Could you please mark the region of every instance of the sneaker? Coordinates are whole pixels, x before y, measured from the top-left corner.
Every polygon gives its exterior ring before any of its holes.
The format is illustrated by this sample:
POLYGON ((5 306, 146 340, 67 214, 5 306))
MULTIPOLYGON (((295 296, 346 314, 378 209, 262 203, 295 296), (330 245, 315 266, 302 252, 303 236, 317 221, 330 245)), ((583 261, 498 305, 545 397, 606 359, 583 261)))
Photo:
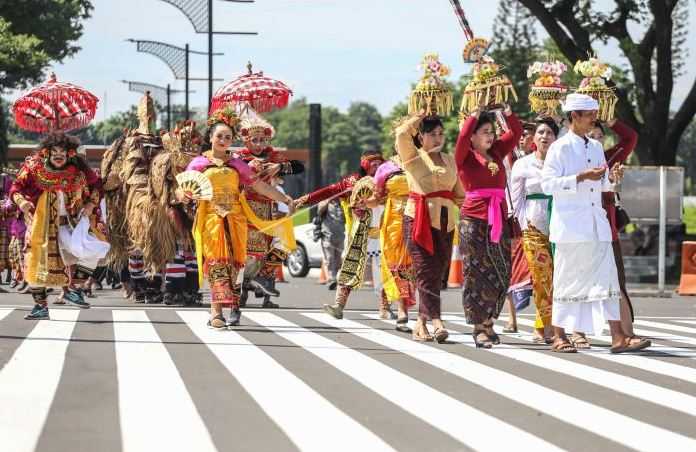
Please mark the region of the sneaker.
POLYGON ((227 323, 225 319, 222 315, 218 315, 213 318, 209 320, 208 319, 207 325, 209 328, 217 330, 222 330, 226 329, 227 325, 227 323))
POLYGON ((164 294, 163 299, 162 299, 164 304, 168 306, 178 306, 182 305, 182 304, 178 298, 178 294, 168 292, 164 294))
POLYGON ((50 320, 48 308, 45 306, 38 304, 36 304, 30 313, 25 316, 24 319, 29 320, 50 320))
POLYGON ((278 309, 279 307, 279 305, 270 301, 270 297, 265 297, 263 304, 261 306, 262 308, 271 309, 278 309))
POLYGON ((266 295, 277 297, 280 295, 280 292, 273 287, 273 281, 268 278, 262 278, 258 277, 250 281, 250 285, 256 290, 266 295))
POLYGON ((158 304, 162 303, 163 299, 163 295, 160 293, 146 293, 145 298, 145 303, 148 304, 158 304))
POLYGON ((67 290, 61 298, 68 303, 74 306, 84 309, 90 308, 90 304, 84 300, 84 296, 80 290, 67 290))
POLYGON ((337 281, 333 280, 335 281, 331 281, 328 285, 328 290, 331 291, 335 291, 337 287, 337 281))
POLYGON ((17 288, 18 293, 25 294, 29 293, 30 291, 30 287, 27 281, 23 281, 21 285, 17 288))
POLYGON ((343 310, 344 308, 341 304, 335 303, 332 305, 326 305, 328 304, 323 305, 323 307, 324 311, 333 317, 337 319, 342 319, 343 317, 343 310))
POLYGON ((231 310, 229 319, 226 323, 226 327, 229 328, 240 325, 239 324, 241 319, 241 312, 239 308, 231 310))

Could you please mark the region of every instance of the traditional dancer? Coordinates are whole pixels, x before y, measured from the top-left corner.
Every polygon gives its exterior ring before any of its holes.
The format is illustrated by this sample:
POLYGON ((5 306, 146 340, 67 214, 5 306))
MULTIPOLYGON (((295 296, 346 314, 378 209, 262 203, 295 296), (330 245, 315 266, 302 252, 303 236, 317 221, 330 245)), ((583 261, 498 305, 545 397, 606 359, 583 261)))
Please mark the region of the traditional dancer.
MULTIPOLYGON (((9 251, 11 238, 10 235, 10 227, 11 213, 0 208, 0 283, 2 283, 2 274, 6 269, 8 272, 8 282, 11 278, 11 272, 10 253, 9 251)), ((9 174, 2 172, 0 175, 0 206, 4 206, 9 199, 9 193, 12 182, 9 174)))
POLYGON ((408 182, 400 159, 397 155, 380 166, 375 174, 376 188, 376 197, 384 202, 385 206, 380 229, 380 243, 382 251, 381 273, 387 299, 390 303, 398 301, 398 316, 396 320, 396 330, 403 332, 412 332, 408 326, 408 309, 415 304, 415 278, 413 270, 413 262, 407 248, 403 230, 404 211, 409 198, 409 191, 408 182))
POLYGON ((601 206, 601 192, 612 190, 612 184, 618 182, 622 176, 623 170, 620 164, 616 164, 608 171, 601 143, 586 137, 597 119, 599 103, 588 95, 575 93, 567 97, 563 110, 567 113, 570 124, 568 133, 552 144, 547 154, 542 172, 542 188, 545 193, 553 196, 554 203, 551 218, 549 240, 555 244, 554 266, 552 322, 554 326, 573 331, 592 334, 602 330, 604 323, 608 320, 612 339, 611 353, 618 353, 638 350, 650 346, 650 341, 628 335, 623 331, 620 320, 620 289, 616 267, 611 246, 611 230, 606 213, 601 206))
POLYGON ((509 286, 511 267, 510 228, 507 222, 507 204, 505 200, 506 177, 503 159, 512 152, 522 133, 521 123, 507 105, 504 113, 509 130, 496 140, 496 117, 490 112, 474 113, 463 122, 457 143, 455 156, 458 172, 467 194, 461 209, 460 236, 460 251, 462 256, 464 273, 463 292, 463 304, 468 324, 474 324, 473 338, 478 347, 490 348, 501 341, 493 328, 494 320, 498 318, 509 286))
POLYGON ((545 330, 552 327, 553 267, 552 248, 549 238, 549 224, 553 201, 552 197, 543 193, 541 186, 541 174, 548 149, 558 136, 559 130, 558 126, 552 118, 542 118, 537 120, 534 141, 536 150, 531 154, 518 160, 513 167, 511 179, 511 192, 514 211, 523 231, 522 243, 527 261, 532 274, 534 300, 536 307, 536 319, 533 340, 538 343, 552 342, 552 350, 557 352, 572 353, 576 351, 575 347, 568 339, 563 328, 555 327, 553 340, 546 336, 545 330))
POLYGON ((344 206, 347 235, 345 254, 338 276, 337 291, 333 305, 325 304, 323 307, 326 312, 338 319, 343 318, 343 312, 352 291, 361 287, 363 282, 368 260, 372 260, 371 265, 373 273, 374 288, 380 299, 380 315, 385 318, 391 318, 389 305, 382 287, 380 270, 379 237, 379 225, 382 210, 375 198, 375 186, 372 178, 384 160, 381 153, 377 151, 365 151, 361 157, 360 173, 348 175, 338 182, 298 198, 298 207, 318 203, 325 200, 339 198, 344 206))
MULTIPOLYGON (((246 162, 253 170, 257 178, 270 185, 275 178, 304 172, 304 164, 297 160, 288 160, 281 152, 274 149, 270 144, 275 134, 274 127, 247 105, 242 111, 239 129, 245 148, 236 153, 236 156, 246 162)), ((241 302, 242 308, 246 302, 248 287, 259 292, 264 296, 263 308, 277 308, 280 306, 270 301, 271 296, 278 297, 279 293, 275 287, 276 276, 287 256, 287 250, 272 246, 273 237, 258 230, 253 224, 249 224, 247 250, 247 256, 241 302)), ((256 192, 251 187, 245 187, 244 193, 251 208, 258 217, 267 221, 273 220, 279 214, 274 200, 256 192)))
MULTIPOLYGON (((30 285, 35 306, 25 319, 40 320, 49 318, 46 287, 63 287, 65 301, 82 308, 89 308, 76 286, 88 278, 97 262, 73 246, 75 231, 82 221, 89 220, 88 226, 92 235, 99 229, 104 230, 103 224, 99 223, 98 205, 100 194, 101 180, 75 152, 79 142, 76 138, 59 133, 49 134, 42 142, 39 152, 25 162, 11 188, 11 198, 22 212, 30 227, 30 241, 26 259, 26 278, 30 285), (71 266, 74 270, 71 276, 71 266)), ((108 244, 99 242, 103 247, 103 257, 108 249, 108 244)))
POLYGON ((9 258, 12 274, 12 280, 10 284, 10 288, 16 288, 19 293, 27 288, 28 284, 24 277, 24 261, 26 226, 22 213, 14 203, 8 197, 3 207, 3 213, 7 219, 10 238, 9 251, 9 258))
MULTIPOLYGON (((200 172, 209 180, 212 187, 212 200, 198 200, 193 230, 198 266, 208 279, 211 290, 211 317, 207 324, 213 329, 222 329, 238 325, 241 317, 239 306, 241 279, 246 259, 248 220, 260 230, 282 239, 284 248, 292 250, 295 246, 292 224, 289 220, 269 222, 259 219, 254 213, 241 192, 241 185, 249 186, 256 192, 273 200, 287 204, 291 213, 294 207, 293 200, 257 178, 252 169, 239 158, 229 158, 228 150, 237 135, 236 128, 240 120, 231 109, 223 109, 215 112, 208 121, 209 129, 207 135, 211 148, 189 164, 187 170, 200 172), (223 315, 223 306, 231 306, 231 311, 228 321, 223 315)), ((179 190, 177 196, 183 203, 188 200, 187 194, 179 190)))
MULTIPOLYGON (((633 335, 634 310, 626 286, 626 279, 621 246, 618 234, 620 228, 627 225, 619 225, 617 219, 617 205, 616 200, 619 193, 605 192, 602 195, 602 204, 607 212, 612 234, 612 246, 616 263, 621 291, 621 321, 623 330, 629 335, 633 335)), ((617 163, 624 164, 637 145, 638 134, 632 129, 620 120, 614 119, 606 123, 616 135, 619 140, 615 146, 605 151, 608 167, 612 167, 617 163)), ((606 134, 602 122, 596 122, 594 127, 587 136, 604 144, 606 134)))

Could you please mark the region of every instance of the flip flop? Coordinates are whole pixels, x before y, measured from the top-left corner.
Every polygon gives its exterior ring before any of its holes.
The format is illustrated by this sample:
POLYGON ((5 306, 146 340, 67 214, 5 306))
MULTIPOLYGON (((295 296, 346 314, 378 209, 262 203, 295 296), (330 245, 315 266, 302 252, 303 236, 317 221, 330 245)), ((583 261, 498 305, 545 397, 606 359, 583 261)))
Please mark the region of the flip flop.
POLYGON ((487 334, 485 330, 475 330, 472 334, 476 347, 477 348, 481 348, 490 349, 493 347, 493 343, 490 338, 487 334), (479 340, 480 335, 485 336, 486 340, 479 340))
MULTIPOLYGON (((610 347, 610 352, 614 354, 638 351, 646 348, 652 345, 650 340, 646 339, 640 339, 639 342, 632 344, 627 344, 622 346, 614 347, 610 347)), ((632 338, 629 338, 629 342, 632 338)))
POLYGON ((441 344, 445 342, 448 338, 449 334, 447 330, 443 328, 437 328, 434 333, 434 340, 441 344))

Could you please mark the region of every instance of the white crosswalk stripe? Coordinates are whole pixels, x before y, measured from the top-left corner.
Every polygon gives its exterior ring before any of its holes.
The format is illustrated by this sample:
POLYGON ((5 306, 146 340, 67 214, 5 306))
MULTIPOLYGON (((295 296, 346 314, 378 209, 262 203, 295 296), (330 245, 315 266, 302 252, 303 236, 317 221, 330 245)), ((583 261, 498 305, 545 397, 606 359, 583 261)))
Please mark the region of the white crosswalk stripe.
MULTIPOLYGON (((529 431, 517 416, 526 413, 537 422, 547 422, 578 434, 578 441, 594 440, 641 451, 676 450, 696 450, 696 432, 687 426, 696 424, 696 358, 689 346, 695 344, 696 319, 636 319, 637 334, 657 337, 656 354, 611 355, 604 346, 574 355, 549 354, 546 347, 530 348, 533 319, 518 317, 518 324, 526 329, 492 350, 476 350, 462 315, 443 315, 451 333, 449 346, 418 343, 392 329, 394 322, 382 320, 372 312, 347 312, 348 319, 338 320, 318 311, 245 311, 242 326, 233 331, 214 331, 205 326, 209 313, 199 310, 170 311, 164 328, 148 309, 116 309, 103 311, 99 318, 113 347, 112 364, 113 406, 102 407, 113 412, 116 425, 102 425, 84 420, 84 430, 113 429, 123 451, 215 451, 240 450, 209 425, 211 410, 201 410, 201 391, 194 391, 206 378, 190 381, 192 365, 182 361, 193 352, 203 361, 214 360, 215 381, 233 381, 249 395, 248 404, 273 422, 265 427, 277 430, 286 443, 269 445, 268 450, 334 451, 364 451, 423 450, 395 445, 400 418, 414 419, 444 434, 450 443, 475 450, 560 450, 585 447, 536 428, 529 431), (366 404, 345 405, 324 388, 315 388, 314 369, 322 369, 321 380, 341 377, 340 390, 356 401, 371 400, 390 406, 389 419, 395 426, 394 432, 375 428, 366 404), (482 388, 478 395, 450 390, 453 382, 482 388), (611 401, 599 400, 588 388, 614 391, 611 401), (297 351, 289 361, 282 354, 285 346, 297 351), (516 415, 510 416, 500 408, 514 403, 516 415), (292 372, 299 357, 306 373, 292 372), (561 379, 568 389, 550 384, 561 379), (484 401, 493 399, 497 402, 490 407, 484 401)), ((71 353, 71 347, 89 347, 78 326, 85 310, 51 309, 52 321, 29 322, 22 319, 23 311, 0 308, 0 329, 11 332, 0 340, 0 452, 41 452, 59 449, 60 438, 46 437, 57 429, 44 427, 62 413, 51 405, 84 394, 74 393, 79 386, 62 385, 63 374, 84 366, 84 354, 71 353)), ((217 412, 246 416, 230 405, 217 412)), ((591 337, 591 342, 607 344, 608 336, 591 337)))
POLYGON ((175 365, 156 331, 144 311, 122 310, 114 310, 113 314, 116 357, 119 387, 119 408, 124 451, 180 450, 213 451, 217 450, 187 390, 175 365), (172 427, 181 424, 186 425, 185 429, 172 427))
POLYGON ((0 371, 0 437, 3 451, 20 452, 32 452, 35 447, 48 414, 58 386, 64 364, 66 352, 79 312, 74 310, 68 311, 58 310, 50 313, 53 321, 39 321, 15 352, 10 360, 0 371))

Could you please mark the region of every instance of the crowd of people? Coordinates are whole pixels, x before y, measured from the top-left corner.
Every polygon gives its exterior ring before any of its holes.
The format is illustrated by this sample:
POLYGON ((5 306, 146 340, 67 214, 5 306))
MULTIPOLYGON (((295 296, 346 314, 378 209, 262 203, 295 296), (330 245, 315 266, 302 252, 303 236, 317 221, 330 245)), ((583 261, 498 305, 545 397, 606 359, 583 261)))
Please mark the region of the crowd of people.
POLYGON ((371 270, 380 316, 396 321, 396 329, 421 342, 445 342, 449 334, 442 319, 440 294, 455 244, 463 260, 462 306, 477 346, 488 349, 502 342, 493 326, 508 300, 510 320, 504 331, 517 332, 515 311, 532 301, 536 309, 535 340, 563 354, 592 346, 586 335, 600 333, 608 321, 614 353, 649 347, 650 341, 633 335, 631 303, 625 286, 614 191, 623 174, 623 164, 636 145, 636 133, 619 120, 598 121, 599 102, 585 93, 571 93, 564 99, 561 116, 544 115, 531 122, 521 122, 506 102, 483 102, 463 114, 453 153, 443 152, 445 141, 444 112, 449 101, 438 98, 442 86, 428 80, 426 102, 393 125, 394 153, 390 158, 375 150, 363 152, 359 170, 330 185, 293 200, 281 190, 282 177, 304 171, 302 162, 288 159, 271 145, 274 127, 248 105, 227 106, 211 113, 203 135, 190 120, 163 134, 156 133, 153 100, 146 94, 138 107, 139 127, 126 131, 105 153, 99 171, 89 167, 75 139, 61 132, 48 135, 15 175, 3 174, 2 227, 0 231, 0 269, 10 269, 12 285, 32 295, 34 306, 27 320, 49 319, 48 294, 51 287, 61 291, 54 302, 88 308, 92 287, 108 276, 113 288, 121 284, 134 303, 199 304, 205 279, 210 291, 210 328, 222 330, 238 326, 249 293, 262 297, 264 308, 278 308, 271 298, 281 295, 274 284, 284 260, 296 248, 291 218, 295 210, 318 206, 324 259, 335 301, 323 307, 327 314, 341 320, 351 294, 364 284, 366 271, 371 270), (605 152, 602 144, 608 127, 617 134, 620 143, 605 152), (413 329, 409 327, 409 310, 419 304, 413 329))

